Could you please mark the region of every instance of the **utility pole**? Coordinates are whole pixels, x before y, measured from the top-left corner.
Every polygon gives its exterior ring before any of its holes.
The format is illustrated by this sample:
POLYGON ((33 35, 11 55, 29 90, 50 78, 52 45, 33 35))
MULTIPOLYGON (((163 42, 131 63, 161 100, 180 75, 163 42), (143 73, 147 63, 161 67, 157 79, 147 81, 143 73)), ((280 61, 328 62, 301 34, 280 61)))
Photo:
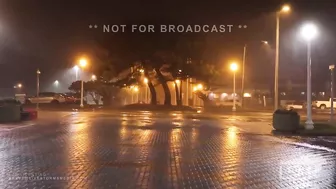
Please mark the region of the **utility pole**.
POLYGON ((334 73, 333 75, 335 65, 330 65, 329 68, 331 72, 331 88, 330 86, 331 92, 330 98, 331 102, 331 111, 330 119, 331 123, 333 121, 334 107, 334 92, 333 88, 334 84, 334 73))
POLYGON ((243 53, 243 60, 242 65, 243 63, 242 68, 242 84, 241 88, 242 86, 241 91, 241 105, 243 108, 244 102, 244 89, 245 73, 245 66, 246 54, 246 50, 247 46, 245 43, 243 53))
POLYGON ((275 70, 274 87, 274 109, 277 110, 278 108, 278 100, 279 102, 278 96, 279 92, 278 91, 278 84, 279 66, 279 45, 280 21, 280 15, 277 11, 276 16, 276 44, 275 61, 275 70))
POLYGON ((36 96, 38 100, 37 101, 36 106, 36 110, 40 109, 39 108, 39 95, 40 91, 39 93, 40 89, 40 84, 39 77, 41 73, 39 69, 38 68, 36 73, 37 75, 37 84, 36 82, 37 85, 36 96))

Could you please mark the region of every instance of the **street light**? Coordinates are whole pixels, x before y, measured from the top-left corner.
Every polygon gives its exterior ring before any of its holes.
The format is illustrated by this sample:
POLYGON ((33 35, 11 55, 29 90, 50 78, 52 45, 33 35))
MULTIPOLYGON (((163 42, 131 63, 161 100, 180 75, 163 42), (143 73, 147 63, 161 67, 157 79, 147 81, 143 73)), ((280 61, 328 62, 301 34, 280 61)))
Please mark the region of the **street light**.
POLYGON ((84 58, 83 58, 79 60, 79 63, 80 67, 84 68, 85 67, 87 66, 87 60, 84 58))
MULTIPOLYGON (((302 37, 306 40, 307 44, 307 119, 305 124, 305 128, 308 129, 312 129, 314 128, 314 124, 312 120, 312 102, 311 95, 312 97, 311 86, 311 41, 316 37, 318 33, 318 29, 317 28, 314 24, 310 23, 307 23, 301 27, 301 33, 302 37)), ((331 99, 332 102, 330 103, 333 103, 333 99, 331 99)))
POLYGON ((78 74, 79 68, 76 64, 73 68, 75 71, 76 82, 78 79, 78 74))
POLYGON ((329 69, 331 72, 330 71, 331 75, 331 82, 330 87, 331 93, 330 97, 331 101, 331 109, 330 118, 330 122, 333 122, 334 106, 334 72, 333 74, 335 66, 336 65, 329 65, 329 69))
POLYGON ((236 111, 236 99, 235 84, 235 74, 238 69, 238 67, 237 63, 233 62, 235 63, 231 63, 230 66, 230 68, 233 73, 233 95, 234 93, 233 100, 233 104, 232 111, 236 111))
MULTIPOLYGON (((84 88, 83 77, 81 80, 81 98, 80 107, 83 108, 84 106, 83 102, 84 96, 84 88)), ((81 58, 79 61, 79 65, 83 70, 87 65, 87 60, 85 58, 81 58)))
POLYGON ((18 84, 17 85, 18 88, 22 88, 22 84, 20 83, 18 84))
POLYGON ((281 13, 288 13, 290 10, 291 9, 289 5, 286 5, 282 6, 281 10, 276 12, 276 45, 275 62, 275 71, 274 88, 274 107, 276 111, 278 108, 278 101, 279 103, 278 94, 278 83, 279 65, 279 41, 280 35, 279 37, 280 31, 280 17, 281 13))
MULTIPOLYGON (((36 80, 37 84, 36 94, 37 98, 38 99, 39 99, 39 91, 40 89, 39 90, 40 86, 39 77, 41 73, 39 69, 38 68, 36 72, 37 76, 36 74, 37 78, 37 82, 36 80)), ((38 101, 37 99, 36 107, 37 111, 39 108, 39 100, 38 101)))
POLYGON ((203 85, 202 84, 198 84, 197 86, 197 90, 203 90, 203 85))
POLYGON ((92 75, 91 78, 92 81, 98 80, 97 79, 96 75, 92 75))
MULTIPOLYGON (((245 81, 245 66, 246 58, 247 44, 244 45, 243 53, 242 68, 242 78, 241 91, 241 95, 243 98, 244 93, 245 81)), ((243 108, 244 102, 244 98, 241 99, 241 105, 243 108)), ((264 44, 268 45, 268 41, 260 41, 264 44)))

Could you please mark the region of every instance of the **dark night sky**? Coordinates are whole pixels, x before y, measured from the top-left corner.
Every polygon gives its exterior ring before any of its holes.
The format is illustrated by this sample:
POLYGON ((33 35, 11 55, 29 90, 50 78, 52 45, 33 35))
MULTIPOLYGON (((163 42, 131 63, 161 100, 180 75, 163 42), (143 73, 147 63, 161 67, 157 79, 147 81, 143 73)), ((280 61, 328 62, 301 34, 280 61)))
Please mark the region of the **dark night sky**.
MULTIPOLYGON (((134 42, 140 38, 147 40, 155 40, 160 47, 169 47, 176 38, 189 37, 185 34, 164 34, 160 33, 150 34, 129 33, 123 34, 104 33, 100 30, 89 29, 88 24, 96 24, 100 26, 104 24, 205 24, 248 24, 248 29, 238 30, 228 33, 205 35, 209 41, 214 40, 206 50, 212 53, 214 62, 225 65, 228 60, 234 58, 241 58, 243 44, 248 42, 247 77, 254 81, 264 81, 272 83, 273 71, 272 50, 263 48, 257 41, 264 40, 270 41, 270 48, 274 48, 275 28, 275 22, 274 11, 284 2, 275 0, 244 1, 240 0, 230 1, 204 1, 198 2, 192 1, 180 2, 168 1, 164 2, 152 1, 114 1, 36 0, 1 0, 0 5, 0 88, 12 87, 16 82, 21 82, 29 87, 34 88, 36 68, 40 68, 43 74, 41 79, 46 82, 58 72, 73 66, 77 57, 84 52, 88 57, 93 56, 92 47, 93 41, 99 41, 107 46, 112 53, 117 53, 121 51, 129 53, 141 49, 141 43, 134 42)), ((318 39, 313 45, 313 72, 315 85, 320 85, 328 79, 328 64, 336 62, 335 44, 336 23, 334 19, 336 10, 336 3, 331 0, 320 1, 305 0, 291 1, 294 11, 290 14, 282 17, 281 24, 281 48, 280 57, 281 69, 280 74, 283 79, 289 78, 297 82, 304 82, 305 78, 306 48, 296 35, 299 26, 303 21, 313 19, 320 26, 321 34, 318 39)))

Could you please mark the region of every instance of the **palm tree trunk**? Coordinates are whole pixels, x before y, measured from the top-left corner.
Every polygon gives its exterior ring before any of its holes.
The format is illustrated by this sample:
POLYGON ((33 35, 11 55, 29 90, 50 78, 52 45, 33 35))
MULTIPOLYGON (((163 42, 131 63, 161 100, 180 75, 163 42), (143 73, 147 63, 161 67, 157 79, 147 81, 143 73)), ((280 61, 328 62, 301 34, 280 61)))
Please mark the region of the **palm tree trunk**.
POLYGON ((147 84, 151 94, 151 100, 150 104, 155 105, 157 105, 157 97, 155 88, 153 84, 149 78, 150 78, 149 75, 148 69, 145 69, 144 73, 146 78, 148 79, 148 84, 147 84))
POLYGON ((157 100, 156 91, 154 86, 151 81, 148 81, 148 85, 151 95, 151 100, 150 104, 155 105, 157 105, 157 100))
POLYGON ((171 105, 171 96, 169 88, 167 82, 162 74, 158 68, 155 68, 156 74, 157 72, 158 79, 160 82, 163 88, 165 96, 164 105, 171 105))
POLYGON ((177 85, 176 81, 174 81, 175 91, 176 101, 176 105, 179 106, 181 105, 180 92, 179 94, 178 83, 177 85))

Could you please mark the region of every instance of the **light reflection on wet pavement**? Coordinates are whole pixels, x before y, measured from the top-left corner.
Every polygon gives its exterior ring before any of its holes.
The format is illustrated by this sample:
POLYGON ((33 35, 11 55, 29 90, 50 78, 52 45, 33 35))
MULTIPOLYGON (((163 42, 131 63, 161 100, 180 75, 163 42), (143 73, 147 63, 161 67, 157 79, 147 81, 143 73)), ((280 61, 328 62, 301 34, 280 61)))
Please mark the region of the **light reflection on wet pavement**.
POLYGON ((149 112, 93 113, 80 112, 65 116, 49 115, 39 121, 36 125, 9 130, 0 129, 0 170, 0 188, 7 188, 182 188, 329 188, 336 188, 336 158, 336 141, 334 137, 312 138, 294 138, 276 137, 269 134, 271 128, 269 115, 235 115, 221 116, 216 119, 210 118, 201 114, 182 114, 178 112, 166 114, 149 112))

